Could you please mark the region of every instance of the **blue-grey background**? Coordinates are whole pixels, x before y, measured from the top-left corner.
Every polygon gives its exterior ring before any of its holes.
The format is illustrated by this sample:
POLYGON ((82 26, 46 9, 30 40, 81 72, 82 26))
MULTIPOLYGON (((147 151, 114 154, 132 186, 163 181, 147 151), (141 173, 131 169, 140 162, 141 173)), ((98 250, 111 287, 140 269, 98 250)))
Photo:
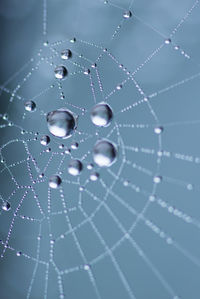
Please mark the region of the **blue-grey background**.
MULTIPOLYGON (((53 66, 43 62, 16 94, 22 96, 21 101, 14 95, 14 101, 9 105, 11 93, 31 69, 35 67, 39 59, 38 52, 42 48, 42 55, 47 58, 52 54, 48 47, 44 47, 42 43, 48 39, 49 45, 57 41, 67 40, 62 44, 54 46, 58 53, 65 47, 94 62, 105 47, 130 71, 134 72, 164 41, 193 5, 194 1, 135 0, 131 8, 133 15, 130 20, 125 20, 115 38, 111 40, 113 34, 123 19, 123 11, 129 8, 130 0, 113 0, 111 5, 98 0, 47 0, 47 35, 43 37, 43 1, 24 1, 5 0, 0 2, 1 53, 0 58, 1 72, 0 76, 1 88, 0 106, 2 115, 6 112, 15 126, 7 126, 8 122, 1 118, 1 124, 0 139, 1 147, 11 140, 16 140, 1 150, 5 161, 0 168, 0 194, 5 201, 16 188, 8 170, 4 167, 11 165, 12 174, 20 186, 33 185, 29 177, 26 162, 15 164, 28 158, 22 140, 32 139, 48 133, 44 114, 56 108, 64 107, 69 103, 88 109, 83 116, 78 109, 68 107, 79 116, 78 130, 93 135, 87 142, 83 142, 73 157, 80 158, 91 149, 96 140, 95 129, 90 122, 89 112, 93 105, 92 93, 88 78, 82 74, 71 75, 62 83, 66 101, 59 99, 60 91, 57 87, 48 89, 52 83, 56 85, 53 73, 54 65, 61 64, 61 59, 56 56, 51 59, 53 66), (37 112, 24 115, 24 101, 31 99, 36 95, 37 112), (72 44, 68 41, 75 36, 78 42, 72 44), (33 133, 20 134, 21 128, 33 133), (93 43, 92 47, 81 40, 93 43), (33 56, 35 61, 29 63, 33 56)), ((156 187, 156 196, 191 217, 188 222, 156 203, 151 203, 143 215, 174 240, 170 246, 166 241, 167 237, 162 237, 146 225, 144 219, 140 219, 131 235, 150 262, 141 257, 128 240, 124 241, 112 252, 135 297, 140 299, 162 299, 169 298, 198 299, 200 295, 199 281, 200 261, 199 246, 200 242, 199 221, 199 155, 200 148, 199 125, 199 76, 158 95, 149 101, 164 130, 162 137, 162 150, 170 152, 172 157, 165 156, 161 159, 159 174, 163 176, 163 182, 156 187), (174 153, 183 153, 182 159, 176 159, 174 153), (161 282, 155 272, 162 275, 165 283, 161 282), (152 271, 154 264, 156 271, 152 271)), ((152 130, 156 124, 148 106, 144 103, 124 113, 117 113, 123 108, 142 99, 131 79, 119 92, 113 94, 108 101, 114 112, 116 124, 149 124, 148 129, 120 129, 120 135, 125 145, 139 148, 154 149, 154 154, 135 153, 131 151, 126 152, 126 159, 151 171, 153 176, 149 176, 140 170, 126 165, 112 191, 140 213, 148 201, 148 196, 154 188, 153 175, 157 174, 157 157, 156 153, 159 148, 158 138, 152 130), (123 180, 128 180, 148 194, 143 194, 123 185, 123 180)), ((64 214, 50 216, 52 236, 49 235, 48 221, 42 221, 41 242, 38 258, 37 252, 39 221, 16 218, 8 245, 15 250, 7 249, 4 256, 0 261, 1 281, 0 279, 1 298, 26 298, 33 272, 37 263, 26 255, 49 264, 47 298, 59 298, 58 274, 50 261, 50 239, 55 239, 69 229, 64 214), (17 258, 16 251, 22 251, 23 255, 17 258)), ((200 27, 200 8, 198 4, 174 36, 170 45, 165 45, 134 77, 148 96, 156 92, 199 73, 200 27), (182 49, 192 58, 188 59, 181 53, 182 49), (175 45, 182 47, 177 51, 173 49, 175 45)), ((79 299, 83 298, 94 299, 96 295, 87 273, 83 268, 83 262, 72 235, 70 233, 66 238, 54 243, 54 262, 60 271, 79 266, 77 271, 62 276, 65 298, 79 299)), ((106 255, 91 267, 101 299, 124 299, 131 298, 114 266, 110 256, 106 255)), ((91 261, 106 251, 88 221, 76 231, 76 236, 88 261, 91 261)), ((105 95, 109 94, 126 76, 112 59, 106 55, 97 63, 105 95)), ((124 235, 104 207, 95 214, 93 220, 107 244, 108 248, 112 248, 124 235)), ((56 172, 62 157, 58 144, 70 145, 71 140, 60 141, 52 138, 51 149, 59 154, 52 160, 45 174, 44 182, 34 185, 46 218, 48 209, 48 177, 56 172)), ((76 211, 68 213, 73 228, 77 226, 85 219, 78 209, 79 194, 78 185, 63 183, 64 196, 68 209, 76 207, 76 211)), ((19 189, 11 199, 11 208, 9 212, 2 211, 0 217, 1 239, 5 242, 14 213, 24 193, 24 189, 19 189)), ((127 231, 137 218, 118 203, 115 197, 110 194, 106 199, 109 207, 127 231)), ((45 276, 46 266, 39 262, 34 278, 30 298, 45 298, 45 276)), ((41 220, 42 216, 30 191, 20 209, 20 215, 41 220)), ((39 153, 44 150, 37 139, 29 143, 29 150, 42 170, 45 166, 51 153, 39 153)), ((97 204, 88 194, 82 192, 82 205, 89 216, 95 209, 97 204)), ((107 190, 98 182, 89 184, 86 188, 103 201, 107 190)), ((59 191, 53 191, 51 197, 51 208, 53 212, 63 211, 59 191)), ((123 160, 122 147, 119 143, 119 153, 117 162, 110 168, 116 174, 123 160)), ((104 169, 99 174, 108 187, 115 179, 104 169)), ((89 154, 84 163, 84 171, 80 179, 82 185, 90 175, 85 165, 93 160, 89 154)), ((73 61, 89 69, 90 63, 74 54, 73 61)), ((71 179, 67 173, 66 166, 70 156, 66 156, 62 169, 62 180, 71 179)), ((105 137, 112 127, 99 130, 100 137, 105 137)), ((78 68, 72 64, 67 65, 69 73, 77 72, 78 68)), ((113 142, 118 143, 117 135, 116 132, 110 137, 113 142)), ((38 174, 31 163, 33 178, 38 178, 38 174)), ((97 102, 102 101, 102 96, 97 89, 97 102)), ((82 136, 75 135, 74 140, 81 140, 82 136)))

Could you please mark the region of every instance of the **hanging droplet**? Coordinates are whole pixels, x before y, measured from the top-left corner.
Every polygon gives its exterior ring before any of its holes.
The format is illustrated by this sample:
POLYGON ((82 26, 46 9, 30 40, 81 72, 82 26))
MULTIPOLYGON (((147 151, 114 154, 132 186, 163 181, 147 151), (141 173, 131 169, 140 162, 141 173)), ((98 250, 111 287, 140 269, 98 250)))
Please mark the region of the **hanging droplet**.
POLYGON ((109 105, 105 103, 99 103, 92 108, 91 113, 91 119, 94 125, 102 127, 105 127, 109 125, 110 124, 113 117, 113 113, 109 105))
POLYGON ((86 75, 89 75, 90 74, 90 70, 89 69, 85 69, 83 73, 86 75))
POLYGON ((55 77, 58 79, 64 79, 67 75, 68 74, 67 69, 63 66, 57 66, 54 71, 55 77))
POLYGON ((57 175, 52 175, 49 179, 49 187, 53 189, 57 189, 59 187, 62 182, 61 178, 57 175))
POLYGON ((91 163, 87 165, 87 169, 89 170, 93 169, 94 165, 91 163))
POLYGON ((116 147, 110 142, 107 140, 99 140, 95 145, 93 151, 93 157, 94 161, 98 166, 103 167, 109 167, 116 161, 117 153, 116 147))
POLYGON ((3 201, 2 208, 4 211, 9 211, 11 206, 10 207, 10 203, 6 201, 4 203, 3 201))
POLYGON ((164 128, 160 126, 161 127, 156 127, 154 128, 154 132, 157 134, 161 134, 163 132, 164 128))
POLYGON ((81 161, 74 159, 75 160, 71 160, 68 165, 68 173, 74 176, 76 176, 80 174, 83 168, 83 166, 81 162, 81 161))
POLYGON ((162 182, 162 176, 155 176, 153 179, 154 183, 156 183, 157 184, 162 182))
POLYGON ((72 57, 72 53, 71 50, 67 49, 66 50, 62 50, 61 53, 61 57, 63 60, 67 60, 71 58, 72 57))
POLYGON ((36 107, 36 106, 35 102, 31 101, 26 101, 24 105, 26 111, 31 112, 35 111, 36 107))
POLYGON ((132 12, 130 11, 125 11, 123 15, 124 18, 127 19, 131 18, 132 16, 132 12))
POLYGON ((95 172, 90 175, 90 180, 93 181, 97 181, 99 178, 99 173, 95 172))
POLYGON ((17 254, 16 255, 19 257, 23 254, 21 253, 23 252, 19 251, 15 253, 17 254))
POLYGON ((73 142, 71 145, 71 148, 75 150, 78 149, 79 145, 77 142, 73 142))
POLYGON ((165 39, 165 44, 170 44, 171 43, 171 39, 169 38, 167 39, 165 39))
POLYGON ((70 39, 71 44, 72 43, 75 43, 76 42, 76 38, 74 37, 70 39))
POLYGON ((40 144, 44 146, 47 146, 50 142, 50 137, 46 135, 43 135, 40 139, 40 144))
POLYGON ((51 134, 57 137, 65 139, 65 138, 69 138, 73 133, 76 127, 76 120, 72 112, 64 108, 60 108, 60 109, 50 112, 47 115, 47 122, 48 128, 51 134))

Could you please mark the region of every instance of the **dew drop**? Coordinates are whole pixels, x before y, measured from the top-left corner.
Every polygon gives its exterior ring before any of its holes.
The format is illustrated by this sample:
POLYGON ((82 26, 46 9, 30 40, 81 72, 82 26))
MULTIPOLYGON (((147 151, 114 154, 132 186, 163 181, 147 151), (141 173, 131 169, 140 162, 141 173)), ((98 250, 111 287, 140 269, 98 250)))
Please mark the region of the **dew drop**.
POLYGON ((35 111, 36 107, 36 106, 35 102, 31 101, 26 101, 24 105, 26 111, 31 112, 35 111))
POLYGON ((96 105, 92 108, 91 115, 91 119, 94 125, 102 127, 105 127, 109 125, 110 124, 113 117, 113 113, 109 105, 105 103, 100 103, 96 105))
POLYGON ((79 145, 77 142, 73 142, 71 145, 71 148, 75 150, 78 149, 79 145))
POLYGON ((99 140, 95 145, 93 151, 93 157, 94 161, 98 166, 103 167, 110 167, 116 160, 117 152, 116 148, 110 141, 106 140, 99 140))
POLYGON ((167 39, 165 39, 165 44, 170 44, 171 43, 171 39, 169 38, 167 39))
POLYGON ((57 175, 52 175, 49 179, 49 187, 53 189, 57 189, 59 187, 62 182, 61 178, 57 175))
POLYGON ((163 131, 164 130, 163 127, 159 126, 161 127, 155 127, 154 129, 154 133, 157 134, 161 134, 163 131))
POLYGON ((130 11, 125 11, 123 15, 124 18, 127 19, 131 18, 132 16, 132 12, 130 11))
POLYGON ((2 208, 4 211, 9 211, 10 209, 10 202, 9 204, 6 200, 4 203, 3 201, 2 208))
POLYGON ((80 174, 83 168, 83 166, 81 162, 81 161, 74 159, 75 160, 71 160, 68 165, 68 173, 74 176, 76 176, 80 174))
POLYGON ((87 165, 87 169, 89 170, 93 169, 94 165, 91 163, 87 165))
POLYGON ((90 180, 93 181, 97 181, 99 178, 99 173, 95 172, 90 175, 90 180))
POLYGON ((63 66, 57 66, 54 71, 55 77, 58 79, 63 79, 67 76, 67 72, 68 73, 66 68, 63 66))
POLYGON ((47 122, 48 128, 51 134, 57 137, 65 139, 65 138, 69 138, 73 133, 75 129, 76 125, 76 121, 74 116, 71 111, 68 110, 64 108, 60 108, 60 109, 50 112, 47 115, 47 122))
POLYGON ((50 137, 46 135, 43 135, 40 139, 40 144, 44 146, 47 146, 50 142, 50 137))
POLYGON ((22 253, 23 252, 19 251, 17 252, 16 253, 16 254, 18 257, 22 255, 22 253))
POLYGON ((157 184, 162 182, 162 176, 155 176, 153 179, 154 183, 156 183, 157 184))
POLYGON ((62 51, 61 52, 61 57, 63 60, 67 60, 71 58, 72 57, 72 53, 71 50, 67 49, 62 51))

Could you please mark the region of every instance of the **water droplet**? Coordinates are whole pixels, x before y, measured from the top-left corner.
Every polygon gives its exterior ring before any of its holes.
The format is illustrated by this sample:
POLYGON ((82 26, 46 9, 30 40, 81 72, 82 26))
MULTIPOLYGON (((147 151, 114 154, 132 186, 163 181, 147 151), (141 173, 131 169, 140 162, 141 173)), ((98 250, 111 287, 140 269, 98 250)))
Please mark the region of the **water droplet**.
POLYGON ((81 162, 81 161, 74 159, 75 160, 71 160, 68 165, 68 173, 74 176, 76 176, 80 174, 83 168, 83 166, 81 162))
POLYGON ((164 128, 160 126, 161 127, 156 127, 154 128, 154 132, 157 134, 161 134, 163 132, 164 128))
POLYGON ((74 37, 70 39, 71 44, 72 43, 75 43, 76 42, 76 38, 74 37))
POLYGON ((90 265, 86 264, 85 266, 84 264, 84 270, 88 271, 89 269, 90 271, 90 265))
POLYGON ((90 70, 89 69, 85 69, 83 73, 86 75, 89 75, 90 74, 90 70))
POLYGON ((126 187, 131 183, 127 180, 125 180, 123 183, 124 186, 126 187))
POLYGON ((94 125, 102 127, 105 127, 109 125, 110 124, 113 117, 113 113, 109 105, 105 103, 100 103, 96 105, 92 108, 91 115, 91 119, 94 125))
POLYGON ((47 116, 47 122, 48 128, 51 134, 57 137, 64 138, 62 139, 68 138, 72 135, 76 127, 76 121, 74 116, 71 111, 68 110, 64 108, 62 108, 48 113, 47 116))
POLYGON ((71 144, 71 148, 75 150, 78 149, 79 145, 77 142, 75 142, 71 144))
POLYGON ((58 79, 64 79, 67 75, 68 74, 67 69, 63 66, 57 66, 54 71, 55 77, 58 79))
POLYGON ((132 12, 130 11, 125 11, 123 15, 124 18, 127 19, 131 18, 132 16, 132 12))
POLYGON ((120 85, 117 85, 116 89, 119 90, 123 89, 122 88, 122 84, 118 84, 120 85))
POLYGON ((94 161, 98 166, 103 167, 110 167, 116 160, 117 152, 116 148, 112 143, 107 140, 99 140, 95 145, 93 151, 93 157, 94 161))
POLYGON ((3 116, 4 121, 5 120, 8 120, 8 114, 5 113, 3 116))
POLYGON ((149 197, 149 201, 154 202, 156 198, 155 195, 150 195, 149 197))
POLYGON ((2 208, 4 211, 9 211, 10 209, 10 202, 9 204, 6 200, 4 203, 3 201, 2 208))
POLYGON ((59 187, 62 182, 61 178, 57 175, 52 175, 49 179, 49 187, 53 189, 57 189, 59 187))
POLYGON ((93 181, 97 181, 99 178, 99 173, 95 172, 90 175, 90 180, 93 181))
POLYGON ((71 50, 67 49, 62 51, 61 52, 61 58, 64 60, 70 59, 72 57, 72 53, 71 50))
POLYGON ((17 252, 16 253, 16 254, 18 257, 22 255, 22 253, 23 252, 19 251, 17 252))
POLYGON ((84 191, 84 186, 80 186, 79 189, 80 192, 84 191))
POLYGON ((40 141, 41 145, 46 146, 50 143, 50 137, 46 135, 43 135, 40 139, 40 141))
POLYGON ((94 165, 91 163, 87 165, 87 169, 89 170, 93 169, 94 165))
POLYGON ((165 40, 165 44, 170 44, 171 43, 171 39, 169 38, 165 40))
POLYGON ((162 176, 155 176, 153 179, 154 183, 156 183, 157 184, 162 182, 162 176))
POLYGON ((36 107, 36 106, 35 102, 31 101, 26 101, 24 105, 26 111, 31 112, 35 111, 36 107))

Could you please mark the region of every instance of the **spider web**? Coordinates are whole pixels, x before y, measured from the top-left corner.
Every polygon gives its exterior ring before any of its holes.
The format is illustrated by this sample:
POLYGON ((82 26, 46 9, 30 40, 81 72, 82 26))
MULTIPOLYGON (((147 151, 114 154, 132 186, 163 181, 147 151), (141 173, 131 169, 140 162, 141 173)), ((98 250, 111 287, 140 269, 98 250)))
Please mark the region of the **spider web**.
MULTIPOLYGON (((198 136, 199 130, 199 64, 195 52, 198 36, 194 28, 198 27, 199 1, 188 1, 183 5, 179 0, 180 16, 168 14, 168 30, 162 23, 167 7, 156 20, 150 17, 151 6, 143 1, 94 1, 62 3, 70 11, 79 8, 80 23, 84 26, 78 29, 77 19, 67 28, 68 36, 59 33, 62 22, 51 25, 56 3, 43 0, 43 27, 39 45, 30 59, 1 85, 1 144, 0 151, 1 161, 0 176, 1 186, 0 195, 2 204, 10 203, 10 211, 1 210, 1 259, 3 276, 1 282, 2 298, 114 298, 118 299, 135 298, 199 298, 199 284, 198 277, 200 264, 199 247, 199 165, 200 161, 198 136), (49 134, 46 123, 47 112, 63 107, 69 109, 78 116, 78 126, 72 137, 61 141, 49 134), (101 169, 96 164, 92 170, 86 167, 93 163, 92 148, 99 138, 107 138, 116 144, 118 151, 117 162, 110 167, 101 169), (112 107, 114 118, 109 127, 97 129, 91 122, 90 113, 92 107, 103 100, 112 107), (78 178, 70 176, 67 171, 67 164, 72 157, 82 161, 84 169, 78 178), (54 70, 57 65, 65 65, 69 76, 63 81, 55 80, 54 70), (60 188, 55 190, 49 189, 48 180, 52 174, 58 174, 62 180, 60 188), (93 41, 86 36, 84 18, 90 18, 92 27, 96 26, 93 41), (28 99, 36 102, 36 111, 30 113, 24 110, 24 104, 28 99), (60 54, 63 49, 71 49, 72 59, 62 61, 60 54), (50 135, 51 141, 47 148, 40 144, 40 138, 44 135, 50 135), (97 35, 102 21, 106 22, 107 28, 102 38, 97 35), (99 173, 99 180, 91 182, 90 175, 95 172, 99 173), (124 18, 123 13, 132 11, 132 17, 124 18), (79 144, 78 150, 70 147, 75 141, 79 144), (92 14, 95 6, 102 15, 92 14), (87 8, 92 9, 88 15, 87 8)), ((177 6, 171 0, 169 13, 177 6)))

